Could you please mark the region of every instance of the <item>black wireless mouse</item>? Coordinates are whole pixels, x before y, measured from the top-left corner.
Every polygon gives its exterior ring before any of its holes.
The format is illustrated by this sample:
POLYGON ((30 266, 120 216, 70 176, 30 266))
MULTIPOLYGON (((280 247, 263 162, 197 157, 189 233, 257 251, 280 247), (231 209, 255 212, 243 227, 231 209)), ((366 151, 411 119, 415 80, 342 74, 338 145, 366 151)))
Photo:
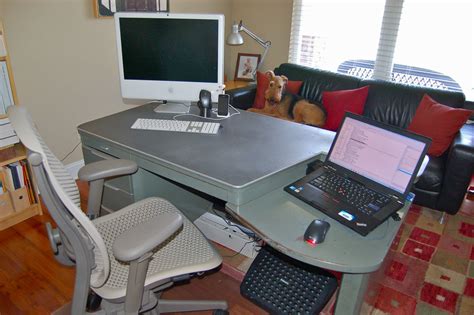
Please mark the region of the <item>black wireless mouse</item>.
POLYGON ((211 92, 207 91, 209 90, 201 90, 199 96, 199 100, 197 104, 200 109, 200 116, 205 117, 207 117, 206 118, 211 116, 212 103, 211 96, 211 92))
POLYGON ((309 225, 306 230, 304 234, 304 240, 308 243, 312 245, 319 244, 323 242, 330 227, 330 225, 328 222, 318 219, 314 219, 309 225))

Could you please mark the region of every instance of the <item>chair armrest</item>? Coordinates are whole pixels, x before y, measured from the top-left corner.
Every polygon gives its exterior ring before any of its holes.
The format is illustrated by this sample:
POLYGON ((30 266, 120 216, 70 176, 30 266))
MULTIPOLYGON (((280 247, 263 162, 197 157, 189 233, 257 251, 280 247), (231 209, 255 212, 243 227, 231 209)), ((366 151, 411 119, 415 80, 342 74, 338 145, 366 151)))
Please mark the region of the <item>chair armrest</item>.
POLYGON ((256 94, 256 85, 252 85, 244 87, 235 89, 233 89, 225 92, 230 95, 230 104, 235 107, 241 109, 245 110, 249 108, 253 105, 256 94))
POLYGON ((181 214, 176 213, 166 213, 159 215, 124 232, 115 240, 112 248, 114 256, 121 261, 128 262, 133 261, 152 251, 156 247, 167 239, 181 227, 183 223, 181 214))
POLYGON ((136 163, 128 160, 117 159, 115 160, 106 160, 94 162, 86 165, 82 167, 79 171, 78 175, 79 179, 88 182, 117 176, 133 174, 139 169, 136 163))
POLYGON ((438 198, 437 208, 445 211, 451 214, 455 214, 458 210, 463 200, 472 175, 474 171, 474 124, 464 125, 456 136, 451 146, 447 157, 442 188, 439 199, 438 198))

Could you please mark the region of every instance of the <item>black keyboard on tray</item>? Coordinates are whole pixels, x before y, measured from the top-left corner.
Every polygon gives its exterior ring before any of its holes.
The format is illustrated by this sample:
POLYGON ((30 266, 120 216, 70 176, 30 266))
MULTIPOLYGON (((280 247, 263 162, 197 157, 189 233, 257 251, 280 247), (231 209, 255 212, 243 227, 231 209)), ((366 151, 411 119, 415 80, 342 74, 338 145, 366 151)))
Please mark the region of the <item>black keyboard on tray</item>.
POLYGON ((310 184, 351 205, 355 207, 362 212, 368 215, 371 215, 375 213, 390 201, 389 197, 383 195, 363 186, 363 185, 332 172, 325 172, 310 182, 310 184))

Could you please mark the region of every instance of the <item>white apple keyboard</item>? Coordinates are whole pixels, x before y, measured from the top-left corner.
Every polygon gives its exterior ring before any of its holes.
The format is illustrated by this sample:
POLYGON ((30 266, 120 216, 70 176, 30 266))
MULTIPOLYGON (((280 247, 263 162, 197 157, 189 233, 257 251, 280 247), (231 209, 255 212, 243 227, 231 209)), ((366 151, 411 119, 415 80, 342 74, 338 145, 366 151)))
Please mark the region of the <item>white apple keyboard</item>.
POLYGON ((189 133, 212 134, 217 134, 221 123, 210 122, 192 121, 179 121, 171 119, 150 119, 138 118, 135 122, 131 127, 131 129, 152 130, 163 131, 185 132, 189 133))

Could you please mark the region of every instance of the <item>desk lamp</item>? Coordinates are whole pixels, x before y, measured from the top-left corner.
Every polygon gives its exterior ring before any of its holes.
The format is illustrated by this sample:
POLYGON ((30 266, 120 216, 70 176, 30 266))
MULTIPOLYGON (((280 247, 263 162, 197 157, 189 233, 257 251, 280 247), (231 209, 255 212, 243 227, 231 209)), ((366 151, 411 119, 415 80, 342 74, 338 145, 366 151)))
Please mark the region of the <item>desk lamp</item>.
POLYGON ((244 32, 253 39, 260 45, 264 48, 264 52, 256 68, 252 74, 254 78, 256 71, 260 68, 271 45, 271 41, 266 41, 261 38, 251 31, 244 26, 241 20, 238 25, 235 21, 232 27, 232 31, 227 37, 226 43, 233 46, 242 45, 244 42, 243 38, 240 34, 240 32, 244 32))

